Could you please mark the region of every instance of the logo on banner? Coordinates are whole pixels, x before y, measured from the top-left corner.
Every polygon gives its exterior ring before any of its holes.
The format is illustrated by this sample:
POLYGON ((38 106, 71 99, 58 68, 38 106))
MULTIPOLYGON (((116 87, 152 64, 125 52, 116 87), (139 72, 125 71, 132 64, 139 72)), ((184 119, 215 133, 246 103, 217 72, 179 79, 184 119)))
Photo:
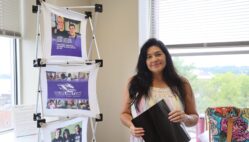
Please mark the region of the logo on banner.
POLYGON ((69 95, 73 95, 71 96, 76 95, 81 95, 81 92, 76 90, 74 86, 72 84, 68 83, 59 83, 61 84, 57 84, 57 85, 59 89, 59 91, 55 91, 56 96, 57 95, 61 95, 59 94, 63 95, 67 95, 65 96, 69 95))

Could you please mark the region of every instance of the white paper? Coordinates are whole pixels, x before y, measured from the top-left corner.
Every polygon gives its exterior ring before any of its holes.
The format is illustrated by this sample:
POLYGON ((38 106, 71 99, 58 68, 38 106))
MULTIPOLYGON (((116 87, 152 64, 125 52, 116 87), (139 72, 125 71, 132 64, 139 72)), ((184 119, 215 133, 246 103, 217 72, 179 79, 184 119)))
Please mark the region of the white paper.
POLYGON ((37 122, 35 121, 33 121, 33 115, 35 112, 35 105, 18 105, 13 108, 13 118, 15 133, 16 137, 21 137, 25 136, 34 135, 38 133, 37 124, 37 122))

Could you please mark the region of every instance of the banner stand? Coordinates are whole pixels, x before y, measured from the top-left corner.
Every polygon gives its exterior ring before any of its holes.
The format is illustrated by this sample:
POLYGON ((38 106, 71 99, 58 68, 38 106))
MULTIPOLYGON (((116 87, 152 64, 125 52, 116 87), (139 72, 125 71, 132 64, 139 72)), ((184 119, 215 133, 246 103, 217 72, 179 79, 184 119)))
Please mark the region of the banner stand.
MULTIPOLYGON (((96 4, 93 6, 82 6, 66 7, 66 9, 94 9, 95 11, 94 15, 95 19, 92 23, 92 12, 86 11, 85 12, 85 18, 88 19, 90 25, 92 37, 90 43, 89 52, 88 50, 87 58, 89 59, 81 62, 73 62, 67 61, 59 63, 52 63, 43 59, 38 57, 38 51, 41 33, 40 28, 40 23, 41 3, 46 1, 44 0, 36 0, 36 5, 32 5, 32 13, 36 13, 37 14, 36 21, 36 44, 35 42, 36 50, 36 59, 33 60, 33 67, 35 67, 39 68, 38 74, 39 74, 37 90, 36 101, 36 110, 34 114, 33 115, 33 120, 38 122, 37 123, 37 128, 39 129, 38 134, 38 140, 36 141, 40 142, 42 141, 41 134, 41 128, 46 125, 49 125, 49 123, 46 123, 46 120, 44 116, 43 103, 42 99, 41 78, 41 68, 51 64, 56 65, 61 65, 65 66, 72 65, 82 65, 99 64, 99 67, 103 67, 103 61, 100 57, 98 46, 95 34, 96 28, 97 17, 98 13, 102 13, 103 11, 103 6, 100 4, 96 4), (97 59, 91 59, 92 49, 93 43, 95 46, 97 55, 97 59)), ((95 118, 90 118, 89 117, 91 126, 92 134, 92 142, 96 142, 96 133, 97 123, 101 121, 103 121, 103 114, 101 113, 95 118)), ((67 120, 71 117, 67 116, 66 118, 67 120)))

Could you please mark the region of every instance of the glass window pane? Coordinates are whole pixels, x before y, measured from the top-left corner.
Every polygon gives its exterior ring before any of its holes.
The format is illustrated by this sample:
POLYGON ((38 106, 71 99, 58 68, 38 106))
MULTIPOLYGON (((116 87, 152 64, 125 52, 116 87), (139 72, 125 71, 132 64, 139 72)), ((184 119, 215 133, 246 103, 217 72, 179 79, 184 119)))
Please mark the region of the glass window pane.
POLYGON ((0 37, 0 83, 0 131, 6 130, 12 128, 11 117, 11 107, 14 103, 14 93, 13 88, 14 77, 15 77, 13 73, 14 66, 13 61, 13 40, 15 39, 4 37, 0 37))
POLYGON ((196 99, 197 107, 199 113, 204 113, 207 107, 222 106, 231 106, 242 107, 249 107, 249 102, 248 104, 249 96, 249 57, 248 53, 243 55, 226 55, 192 56, 186 56, 174 57, 174 61, 177 68, 180 73, 188 78, 191 83, 196 99))

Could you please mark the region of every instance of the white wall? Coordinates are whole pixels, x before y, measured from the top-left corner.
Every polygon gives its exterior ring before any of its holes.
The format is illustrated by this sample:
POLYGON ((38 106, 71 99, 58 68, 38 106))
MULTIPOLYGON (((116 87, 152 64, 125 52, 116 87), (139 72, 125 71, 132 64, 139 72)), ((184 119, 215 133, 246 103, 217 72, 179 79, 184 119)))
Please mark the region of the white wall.
POLYGON ((137 59, 138 51, 138 0, 97 0, 97 2, 103 4, 103 13, 98 16, 97 31, 97 38, 101 55, 105 64, 101 70, 100 68, 97 87, 98 89, 98 96, 101 110, 104 115, 104 122, 102 122, 98 125, 97 134, 97 141, 98 139, 102 142, 128 142, 129 135, 128 134, 128 129, 123 126, 119 120, 119 116, 121 108, 121 103, 123 92, 124 86, 128 78, 134 73, 137 59))
POLYGON ((37 81, 38 77, 37 70, 38 69, 34 68, 32 63, 35 58, 35 51, 36 21, 36 15, 32 13, 32 4, 36 4, 34 0, 22 0, 21 5, 22 12, 21 17, 21 30, 22 36, 21 43, 22 43, 20 48, 21 56, 20 54, 21 60, 21 64, 20 66, 21 70, 20 76, 21 74, 21 85, 20 87, 21 103, 28 104, 34 104, 35 102, 35 98, 37 90, 37 81))
MULTIPOLYGON (((65 5, 87 4, 90 2, 103 4, 103 12, 98 15, 96 36, 99 47, 100 55, 104 62, 104 66, 99 71, 97 83, 97 91, 100 107, 100 109, 104 116, 104 121, 99 123, 97 127, 97 141, 104 142, 129 142, 129 131, 120 123, 119 117, 124 86, 127 80, 134 72, 138 53, 138 0, 96 0, 92 1, 88 0, 87 1, 77 0, 72 1, 64 0, 51 0, 52 4, 65 5)), ((21 88, 22 102, 25 104, 31 104, 35 103, 35 99, 37 88, 38 69, 32 67, 32 61, 35 57, 35 27, 36 15, 31 13, 31 5, 34 4, 34 0, 22 0, 23 4, 22 7, 26 10, 23 12, 22 23, 23 26, 22 31, 23 35, 21 63, 22 62, 21 80, 22 84, 21 88)))

